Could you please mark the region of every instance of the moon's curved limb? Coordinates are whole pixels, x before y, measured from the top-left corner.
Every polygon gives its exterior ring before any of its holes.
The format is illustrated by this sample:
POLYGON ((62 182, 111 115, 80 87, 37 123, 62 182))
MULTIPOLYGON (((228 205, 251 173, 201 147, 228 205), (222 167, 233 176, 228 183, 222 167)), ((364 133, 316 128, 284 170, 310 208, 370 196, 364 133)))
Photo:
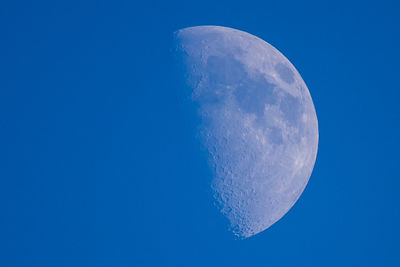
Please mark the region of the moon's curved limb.
POLYGON ((209 163, 212 168, 214 176, 212 186, 217 204, 223 214, 229 219, 231 229, 237 237, 245 238, 263 231, 281 218, 292 207, 303 191, 310 177, 316 158, 318 143, 318 123, 313 103, 307 87, 294 66, 276 49, 264 41, 250 34, 230 28, 215 26, 200 26, 179 30, 175 34, 177 52, 181 53, 188 72, 187 83, 191 89, 190 100, 198 106, 198 113, 201 119, 199 127, 200 138, 209 155, 209 163))

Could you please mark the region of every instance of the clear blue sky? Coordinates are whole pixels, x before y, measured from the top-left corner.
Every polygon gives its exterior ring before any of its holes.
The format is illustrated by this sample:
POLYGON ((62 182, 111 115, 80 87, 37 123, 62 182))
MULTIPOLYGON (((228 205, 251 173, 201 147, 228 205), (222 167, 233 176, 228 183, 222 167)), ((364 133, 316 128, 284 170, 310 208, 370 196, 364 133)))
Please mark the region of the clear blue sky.
POLYGON ((0 7, 0 266, 339 266, 400 266, 400 226, 399 121, 400 6, 395 1, 336 1, 329 3, 322 1, 148 1, 118 1, 2 1, 0 7), (192 125, 179 109, 171 64, 171 32, 184 27, 209 24, 233 27, 254 34, 275 46, 294 64, 307 84, 312 95, 319 120, 320 141, 317 161, 310 181, 303 195, 286 216, 266 231, 249 239, 238 241, 219 229, 219 221, 209 221, 214 215, 200 196, 206 187, 200 181, 209 173, 201 162, 202 155, 191 140, 192 125))

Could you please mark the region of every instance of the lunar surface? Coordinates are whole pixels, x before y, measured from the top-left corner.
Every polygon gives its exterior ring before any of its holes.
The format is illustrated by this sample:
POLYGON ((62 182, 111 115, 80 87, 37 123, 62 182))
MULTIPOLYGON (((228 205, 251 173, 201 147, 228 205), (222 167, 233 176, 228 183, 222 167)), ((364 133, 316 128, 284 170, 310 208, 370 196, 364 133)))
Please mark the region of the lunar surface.
POLYGON ((176 52, 185 67, 188 101, 196 107, 199 120, 198 131, 200 140, 208 154, 209 164, 213 174, 211 186, 218 209, 228 219, 231 231, 240 238, 247 238, 266 229, 283 217, 299 198, 308 182, 316 159, 318 143, 318 125, 315 109, 308 88, 294 66, 275 48, 261 39, 245 32, 230 28, 215 26, 200 26, 182 29, 174 33, 176 52))

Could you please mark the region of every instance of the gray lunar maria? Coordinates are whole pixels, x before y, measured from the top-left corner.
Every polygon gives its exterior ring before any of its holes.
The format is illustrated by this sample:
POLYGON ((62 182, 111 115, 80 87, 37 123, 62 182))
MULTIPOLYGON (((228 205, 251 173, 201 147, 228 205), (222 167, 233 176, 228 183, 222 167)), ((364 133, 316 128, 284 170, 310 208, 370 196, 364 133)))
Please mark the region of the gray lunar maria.
POLYGON ((231 231, 240 238, 246 238, 265 230, 285 215, 301 195, 311 175, 316 158, 318 143, 318 124, 315 110, 308 88, 294 66, 275 48, 261 39, 245 32, 226 27, 212 26, 199 26, 182 29, 174 33, 176 49, 187 71, 185 78, 189 89, 189 99, 197 109, 200 120, 198 127, 200 140, 208 152, 209 162, 213 172, 212 187, 217 206, 221 212, 229 221, 231 231))

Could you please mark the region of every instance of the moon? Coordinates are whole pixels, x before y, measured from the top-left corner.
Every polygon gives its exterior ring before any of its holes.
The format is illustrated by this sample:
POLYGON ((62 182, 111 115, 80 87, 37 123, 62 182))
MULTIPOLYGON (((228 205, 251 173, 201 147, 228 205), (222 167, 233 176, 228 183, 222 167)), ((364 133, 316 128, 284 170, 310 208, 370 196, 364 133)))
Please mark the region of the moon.
POLYGON ((198 118, 197 132, 200 142, 207 152, 209 165, 212 171, 211 187, 217 208, 228 219, 230 231, 239 238, 247 238, 263 231, 271 226, 286 214, 300 197, 310 178, 316 158, 319 138, 317 117, 309 90, 295 67, 275 48, 258 37, 242 31, 230 28, 217 26, 198 26, 181 29, 174 33, 175 51, 184 65, 187 101, 195 107, 198 118))

